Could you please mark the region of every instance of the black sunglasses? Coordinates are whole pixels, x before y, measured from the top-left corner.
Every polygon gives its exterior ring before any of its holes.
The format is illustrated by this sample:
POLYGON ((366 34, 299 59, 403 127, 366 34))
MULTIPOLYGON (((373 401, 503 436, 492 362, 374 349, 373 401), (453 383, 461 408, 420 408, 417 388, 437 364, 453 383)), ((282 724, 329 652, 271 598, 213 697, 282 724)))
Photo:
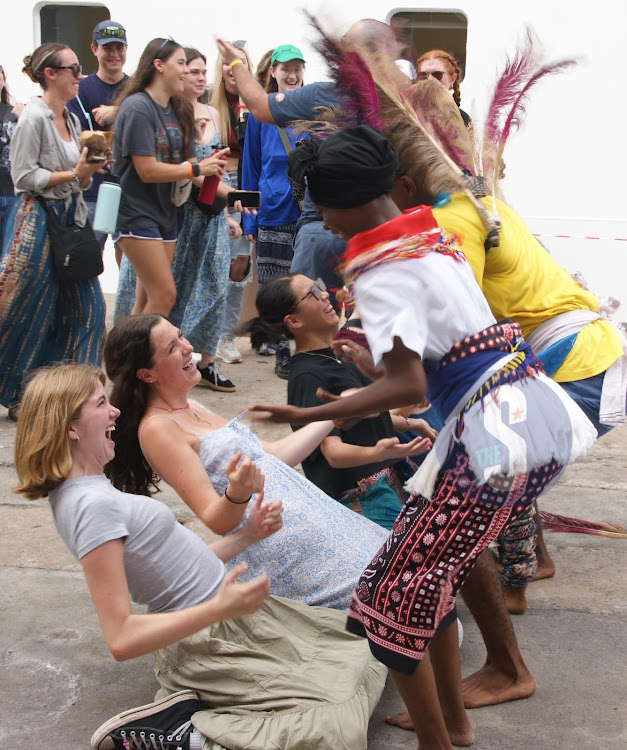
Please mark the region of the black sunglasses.
POLYGON ((74 65, 58 66, 47 66, 55 70, 66 69, 71 71, 74 77, 78 77, 82 72, 82 66, 79 64, 72 64, 74 65))
POLYGON ((124 38, 126 33, 125 29, 116 27, 108 27, 101 29, 97 32, 100 37, 107 38, 124 38))
POLYGON ((428 80, 429 77, 432 77, 441 82, 445 74, 445 71, 432 71, 428 72, 426 71, 422 71, 418 73, 418 80, 428 80))
POLYGON ((322 279, 318 278, 313 285, 302 298, 297 301, 290 309, 287 314, 289 314, 297 308, 307 297, 311 296, 318 301, 322 299, 322 293, 327 292, 327 288, 325 284, 322 279))

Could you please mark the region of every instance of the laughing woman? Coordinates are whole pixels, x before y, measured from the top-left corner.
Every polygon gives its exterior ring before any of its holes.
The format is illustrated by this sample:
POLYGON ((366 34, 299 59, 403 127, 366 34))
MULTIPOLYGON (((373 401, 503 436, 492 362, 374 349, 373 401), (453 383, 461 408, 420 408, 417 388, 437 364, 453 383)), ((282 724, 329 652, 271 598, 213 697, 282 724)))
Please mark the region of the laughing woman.
POLYGON ((19 201, 8 221, 0 271, 0 403, 8 407, 10 418, 17 418, 23 378, 34 369, 46 363, 64 360, 100 365, 105 317, 105 305, 98 278, 81 282, 60 284, 54 274, 47 229, 47 214, 36 198, 42 197, 63 223, 73 222, 82 227, 87 220, 87 211, 82 192, 90 183, 92 174, 103 165, 86 163, 86 154, 79 151, 79 126, 77 118, 66 109, 66 103, 76 96, 82 73, 76 54, 62 43, 46 43, 25 58, 23 72, 43 89, 42 97, 33 97, 21 116, 14 132, 10 147, 11 173, 19 201))
POLYGON ((130 298, 136 299, 131 312, 158 312, 168 316, 176 298, 176 290, 171 268, 177 234, 177 206, 171 201, 172 183, 207 175, 222 175, 223 169, 218 153, 197 162, 194 146, 194 116, 192 104, 183 97, 184 83, 188 70, 184 49, 172 40, 157 38, 151 41, 142 53, 136 72, 128 80, 116 101, 119 108, 115 124, 114 149, 115 164, 113 171, 119 176, 122 192, 117 229, 114 239, 137 275, 136 289, 129 280, 128 269, 122 263, 116 308, 124 311, 130 298))
MULTIPOLYGON (((56 529, 83 570, 106 643, 118 662, 155 652, 155 671, 160 687, 156 702, 115 716, 95 731, 90 744, 94 750, 161 748, 165 750, 198 750, 202 747, 297 750, 308 746, 326 750, 365 750, 368 719, 382 691, 386 671, 373 661, 364 643, 343 631, 344 614, 269 597, 270 582, 265 574, 243 585, 234 581, 245 565, 226 573, 223 563, 281 529, 281 503, 262 503, 262 492, 255 497, 246 525, 208 547, 198 536, 177 522, 170 510, 157 500, 118 492, 102 473, 116 450, 110 436, 120 412, 110 404, 103 386, 105 374, 85 366, 63 365, 36 372, 25 391, 22 420, 17 425, 15 463, 19 481, 14 491, 31 500, 48 496, 56 529), (131 610, 131 600, 148 608, 145 614, 131 610)), ((232 492, 261 490, 264 478, 250 467, 231 470, 232 492)))

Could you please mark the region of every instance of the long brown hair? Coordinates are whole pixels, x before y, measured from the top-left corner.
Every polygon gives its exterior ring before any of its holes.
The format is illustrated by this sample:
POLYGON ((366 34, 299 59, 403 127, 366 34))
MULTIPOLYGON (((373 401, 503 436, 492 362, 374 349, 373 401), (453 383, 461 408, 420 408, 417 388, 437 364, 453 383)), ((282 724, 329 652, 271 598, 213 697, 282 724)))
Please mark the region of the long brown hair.
MULTIPOLYGON (((176 50, 183 49, 181 45, 171 39, 155 38, 148 43, 141 55, 136 71, 126 81, 113 103, 119 107, 125 99, 134 94, 145 90, 152 81, 157 72, 153 62, 158 59, 164 62, 168 60, 176 50)), ((182 153, 184 157, 189 153, 194 142, 194 113, 192 104, 179 94, 175 94, 170 99, 173 109, 181 126, 183 137, 183 148, 182 153)))
POLYGON ((143 455, 138 438, 138 428, 148 404, 149 386, 137 377, 137 371, 142 368, 150 368, 153 364, 153 351, 151 341, 151 330, 165 318, 156 312, 130 316, 119 321, 109 332, 105 346, 104 357, 108 377, 114 382, 110 399, 112 404, 122 411, 116 423, 116 429, 112 434, 116 447, 115 457, 105 468, 105 473, 119 490, 134 494, 151 495, 158 491, 159 478, 143 455))

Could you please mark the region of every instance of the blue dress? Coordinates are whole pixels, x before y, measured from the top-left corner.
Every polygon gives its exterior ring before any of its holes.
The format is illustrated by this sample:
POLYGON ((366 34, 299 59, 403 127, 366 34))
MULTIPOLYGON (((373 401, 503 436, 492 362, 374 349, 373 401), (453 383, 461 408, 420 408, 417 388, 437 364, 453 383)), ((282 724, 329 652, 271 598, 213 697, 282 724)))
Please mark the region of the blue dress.
POLYGON ((348 605, 363 569, 385 542, 389 532, 339 504, 278 458, 266 452, 258 438, 237 418, 205 436, 200 436, 200 459, 216 491, 222 495, 227 485, 225 465, 238 450, 249 456, 265 476, 265 499, 281 499, 284 508, 282 529, 268 538, 252 545, 236 557, 234 562, 248 561, 249 569, 240 577, 247 581, 266 571, 271 581, 271 594, 298 600, 310 605, 319 605, 345 610, 348 605))

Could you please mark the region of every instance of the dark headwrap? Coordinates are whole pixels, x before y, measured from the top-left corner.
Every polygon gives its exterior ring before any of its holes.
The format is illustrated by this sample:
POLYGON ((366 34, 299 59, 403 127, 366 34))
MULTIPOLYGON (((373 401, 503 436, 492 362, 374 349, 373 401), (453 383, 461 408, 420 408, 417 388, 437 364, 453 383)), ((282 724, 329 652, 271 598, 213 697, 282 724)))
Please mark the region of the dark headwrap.
POLYGON ((314 203, 324 207, 345 209, 360 206, 392 191, 398 163, 398 156, 390 141, 376 129, 366 125, 360 125, 346 128, 331 135, 322 142, 310 138, 302 142, 288 155, 288 176, 292 184, 302 185, 306 177, 310 195, 314 203))

